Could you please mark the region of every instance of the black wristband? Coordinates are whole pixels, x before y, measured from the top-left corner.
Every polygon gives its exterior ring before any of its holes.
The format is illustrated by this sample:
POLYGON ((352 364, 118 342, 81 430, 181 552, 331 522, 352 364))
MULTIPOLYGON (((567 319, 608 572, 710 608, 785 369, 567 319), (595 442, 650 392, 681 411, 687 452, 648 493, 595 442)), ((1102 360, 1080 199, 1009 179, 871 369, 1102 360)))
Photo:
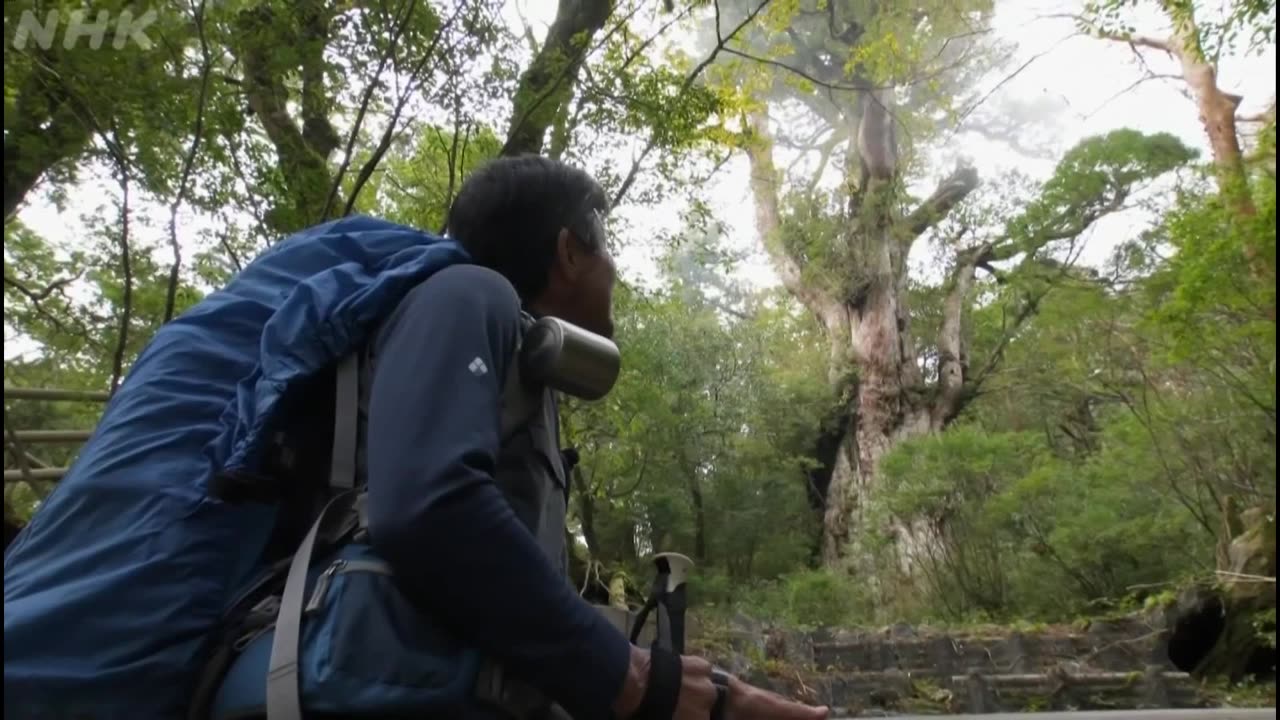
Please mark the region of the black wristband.
POLYGON ((716 701, 711 712, 711 720, 724 720, 726 709, 729 690, 729 677, 725 672, 717 670, 713 670, 712 675, 712 681, 715 686, 717 694, 716 701))
POLYGON ((650 651, 650 670, 646 692, 632 720, 671 720, 675 712, 682 684, 683 670, 680 656, 663 649, 655 647, 650 651))

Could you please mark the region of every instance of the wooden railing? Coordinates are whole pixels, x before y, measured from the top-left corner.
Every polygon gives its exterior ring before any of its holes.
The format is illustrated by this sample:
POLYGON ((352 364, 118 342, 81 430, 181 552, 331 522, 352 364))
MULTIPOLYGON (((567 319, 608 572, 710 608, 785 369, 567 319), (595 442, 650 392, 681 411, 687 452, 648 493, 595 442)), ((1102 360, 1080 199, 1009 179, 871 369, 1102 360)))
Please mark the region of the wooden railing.
POLYGON ((82 430, 16 429, 11 426, 8 409, 10 401, 105 402, 110 398, 110 393, 48 388, 19 388, 5 385, 4 390, 5 412, 5 449, 11 455, 13 468, 4 470, 4 482, 56 481, 66 473, 67 467, 58 467, 44 461, 29 448, 34 445, 76 444, 85 442, 92 435, 92 430, 82 430))

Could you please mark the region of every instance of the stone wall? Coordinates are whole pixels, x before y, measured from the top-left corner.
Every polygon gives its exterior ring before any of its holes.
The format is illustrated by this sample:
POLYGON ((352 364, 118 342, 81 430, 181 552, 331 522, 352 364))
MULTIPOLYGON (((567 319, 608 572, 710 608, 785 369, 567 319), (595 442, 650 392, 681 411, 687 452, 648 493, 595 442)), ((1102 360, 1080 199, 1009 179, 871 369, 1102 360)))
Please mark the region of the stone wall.
POLYGON ((1195 686, 1188 674, 1177 671, 1167 659, 1167 633, 1136 617, 1110 621, 1096 621, 1080 627, 1057 626, 1021 631, 997 628, 968 632, 940 631, 899 625, 877 630, 821 630, 807 633, 766 627, 745 618, 691 641, 691 647, 735 672, 784 694, 839 708, 842 712, 887 711, 943 713, 1193 706, 1196 702, 1195 686))

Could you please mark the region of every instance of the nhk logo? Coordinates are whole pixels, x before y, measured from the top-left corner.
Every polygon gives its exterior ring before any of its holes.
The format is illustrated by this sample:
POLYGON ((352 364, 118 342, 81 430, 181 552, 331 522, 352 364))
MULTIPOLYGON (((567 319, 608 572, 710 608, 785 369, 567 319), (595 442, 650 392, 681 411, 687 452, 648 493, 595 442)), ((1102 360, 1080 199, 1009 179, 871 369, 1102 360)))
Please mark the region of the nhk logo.
POLYGON ((154 8, 138 15, 128 8, 116 13, 103 9, 95 11, 82 9, 67 11, 50 9, 42 19, 32 10, 23 11, 13 34, 11 46, 20 51, 31 45, 43 50, 51 50, 60 43, 64 50, 73 50, 82 42, 86 42, 89 49, 100 49, 107 38, 111 37, 111 47, 119 51, 132 42, 144 50, 150 50, 155 44, 146 34, 146 29, 156 21, 157 14, 154 8))

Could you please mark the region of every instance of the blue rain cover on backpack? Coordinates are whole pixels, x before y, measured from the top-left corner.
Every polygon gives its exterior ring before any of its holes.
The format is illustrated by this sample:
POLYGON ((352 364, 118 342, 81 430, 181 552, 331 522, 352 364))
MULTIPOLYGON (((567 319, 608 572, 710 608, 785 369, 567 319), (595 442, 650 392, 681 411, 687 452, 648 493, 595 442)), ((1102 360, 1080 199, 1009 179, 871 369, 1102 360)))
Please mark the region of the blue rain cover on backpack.
POLYGON ((225 286, 159 330, 130 371, 74 465, 4 555, 4 703, 5 717, 182 718, 211 634, 234 595, 261 570, 259 560, 275 521, 275 506, 257 503, 229 504, 208 496, 210 481, 220 470, 256 470, 277 417, 277 403, 286 389, 357 348, 412 288, 440 269, 470 260, 458 244, 417 230, 366 217, 350 217, 301 231, 266 251, 225 286))

